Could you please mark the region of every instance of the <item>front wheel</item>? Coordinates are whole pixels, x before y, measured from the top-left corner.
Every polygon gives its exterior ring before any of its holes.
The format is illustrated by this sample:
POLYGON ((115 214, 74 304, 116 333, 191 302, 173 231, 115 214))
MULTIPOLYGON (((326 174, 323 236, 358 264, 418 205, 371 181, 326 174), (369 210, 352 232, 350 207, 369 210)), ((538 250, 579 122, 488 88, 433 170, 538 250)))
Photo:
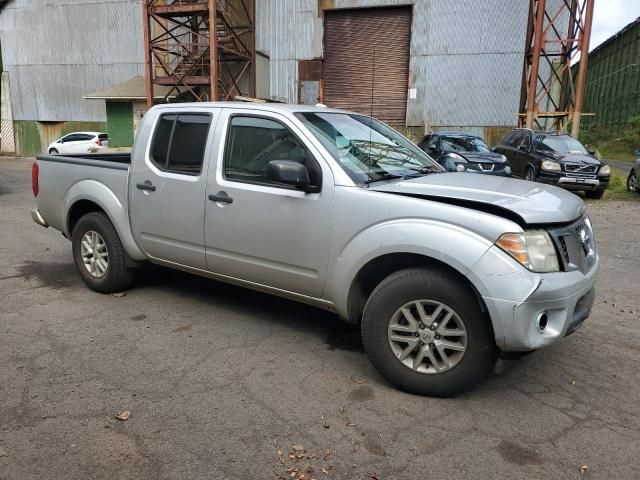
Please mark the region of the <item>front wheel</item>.
POLYGON ((374 366, 389 382, 406 391, 423 395, 442 397, 452 396, 472 388, 492 370, 496 357, 496 348, 488 318, 482 311, 474 293, 469 286, 448 271, 436 269, 408 269, 394 273, 381 282, 371 295, 365 307, 361 328, 364 346, 374 366))
POLYGON ((127 288, 133 282, 133 269, 127 266, 125 252, 115 228, 107 216, 101 212, 92 212, 81 217, 73 230, 72 237, 72 248, 75 265, 83 281, 90 289, 102 293, 114 293, 127 288))
POLYGON ((525 180, 526 180, 534 182, 536 181, 536 175, 534 170, 532 167, 528 167, 525 176, 525 180))
POLYGON ((632 169, 627 179, 627 188, 629 192, 631 192, 635 193, 640 192, 638 188, 638 179, 636 175, 636 173, 634 169, 632 169))
POLYGON ((49 150, 49 154, 51 155, 55 155, 59 153, 57 149, 53 148, 49 150))

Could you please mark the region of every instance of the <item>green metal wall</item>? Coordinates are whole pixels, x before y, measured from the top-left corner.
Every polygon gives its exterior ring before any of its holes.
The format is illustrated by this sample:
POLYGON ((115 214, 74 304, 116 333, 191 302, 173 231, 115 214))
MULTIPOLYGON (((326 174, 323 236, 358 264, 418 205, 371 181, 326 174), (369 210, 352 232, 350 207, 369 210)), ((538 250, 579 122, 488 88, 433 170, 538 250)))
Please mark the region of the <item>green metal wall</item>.
POLYGON ((106 101, 107 125, 106 130, 109 135, 109 143, 110 147, 128 147, 132 146, 134 138, 133 133, 133 108, 131 102, 112 102, 106 101))
POLYGON ((583 117, 583 123, 587 125, 600 124, 615 130, 623 126, 631 117, 640 115, 640 20, 637 20, 595 50, 590 54, 583 112, 588 113, 596 113, 595 117, 583 117))

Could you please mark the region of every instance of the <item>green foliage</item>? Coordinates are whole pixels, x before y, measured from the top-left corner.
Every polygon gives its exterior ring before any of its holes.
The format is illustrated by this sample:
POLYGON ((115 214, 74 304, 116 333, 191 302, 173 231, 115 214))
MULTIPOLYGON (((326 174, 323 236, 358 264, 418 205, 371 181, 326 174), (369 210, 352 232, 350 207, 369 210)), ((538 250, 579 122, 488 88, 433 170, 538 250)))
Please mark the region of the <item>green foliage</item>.
POLYGON ((640 147, 640 116, 634 116, 628 119, 623 128, 614 131, 601 124, 596 124, 584 127, 581 132, 580 136, 580 140, 590 148, 599 151, 604 160, 624 160, 628 161, 634 159, 634 151, 640 147))

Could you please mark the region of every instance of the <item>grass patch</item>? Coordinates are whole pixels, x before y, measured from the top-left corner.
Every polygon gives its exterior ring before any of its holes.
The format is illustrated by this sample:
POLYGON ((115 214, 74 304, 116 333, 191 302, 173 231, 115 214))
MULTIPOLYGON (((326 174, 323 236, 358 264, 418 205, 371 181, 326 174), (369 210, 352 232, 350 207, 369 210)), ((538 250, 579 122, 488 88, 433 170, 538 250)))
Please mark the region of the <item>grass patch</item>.
POLYGON ((626 174, 616 169, 612 169, 609 186, 601 200, 585 199, 586 204, 593 204, 602 201, 610 201, 614 200, 619 201, 621 200, 626 201, 640 201, 640 194, 636 193, 632 193, 628 191, 626 186, 627 178, 626 174))

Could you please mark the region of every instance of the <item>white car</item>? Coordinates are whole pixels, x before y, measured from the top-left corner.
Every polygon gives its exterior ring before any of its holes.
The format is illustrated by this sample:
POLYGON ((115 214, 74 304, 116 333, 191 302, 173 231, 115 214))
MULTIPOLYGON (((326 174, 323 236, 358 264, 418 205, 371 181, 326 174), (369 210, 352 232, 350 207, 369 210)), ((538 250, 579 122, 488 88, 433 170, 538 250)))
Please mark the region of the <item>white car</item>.
POLYGON ((73 132, 57 140, 49 145, 47 149, 47 153, 52 154, 63 154, 86 153, 101 149, 108 146, 109 141, 108 134, 99 132, 73 132))

